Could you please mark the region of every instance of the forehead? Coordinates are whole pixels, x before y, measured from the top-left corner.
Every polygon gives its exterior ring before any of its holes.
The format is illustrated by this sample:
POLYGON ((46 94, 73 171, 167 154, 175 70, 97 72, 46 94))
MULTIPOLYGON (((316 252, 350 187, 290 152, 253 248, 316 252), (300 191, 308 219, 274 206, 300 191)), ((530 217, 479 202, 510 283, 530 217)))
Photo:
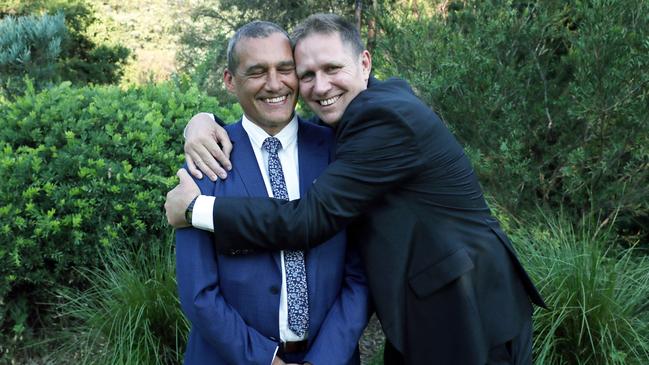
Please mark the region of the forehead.
POLYGON ((289 61, 293 62, 293 56, 289 40, 286 36, 281 33, 273 33, 266 37, 256 38, 252 38, 246 37, 241 39, 237 44, 235 49, 240 67, 244 67, 256 64, 271 64, 289 61))
POLYGON ((346 63, 352 60, 352 46, 342 41, 339 32, 326 34, 320 33, 313 33, 298 41, 295 47, 295 59, 297 68, 311 68, 320 65, 336 63, 346 63))

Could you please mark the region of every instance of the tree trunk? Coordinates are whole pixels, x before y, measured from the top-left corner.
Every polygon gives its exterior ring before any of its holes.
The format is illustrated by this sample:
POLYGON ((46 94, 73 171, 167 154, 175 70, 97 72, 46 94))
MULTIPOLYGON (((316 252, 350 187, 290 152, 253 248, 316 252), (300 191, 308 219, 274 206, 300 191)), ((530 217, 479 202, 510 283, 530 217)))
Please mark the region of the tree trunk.
POLYGON ((361 30, 361 25, 362 5, 362 0, 356 0, 355 3, 355 18, 356 26, 360 34, 361 30))
POLYGON ((376 4, 376 0, 372 0, 371 5, 372 3, 372 12, 370 12, 370 16, 367 22, 367 42, 366 47, 369 52, 372 53, 375 47, 376 41, 376 18, 375 20, 377 8, 376 4))

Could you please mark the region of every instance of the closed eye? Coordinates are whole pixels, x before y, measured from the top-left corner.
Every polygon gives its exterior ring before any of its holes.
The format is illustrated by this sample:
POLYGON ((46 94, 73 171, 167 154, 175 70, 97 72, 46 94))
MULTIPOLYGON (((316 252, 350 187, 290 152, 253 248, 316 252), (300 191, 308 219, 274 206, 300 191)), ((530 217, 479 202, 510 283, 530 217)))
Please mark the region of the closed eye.
POLYGON ((336 65, 332 65, 325 68, 325 72, 331 74, 336 72, 342 68, 342 66, 336 65))
POLYGON ((306 72, 299 76, 299 80, 303 82, 307 82, 312 80, 314 77, 314 73, 312 72, 306 72))
POLYGON ((263 67, 255 66, 257 67, 251 67, 246 70, 245 75, 249 77, 256 78, 263 76, 266 73, 267 69, 263 67))
POLYGON ((278 69, 278 71, 283 74, 290 74, 294 72, 295 70, 295 68, 293 67, 285 67, 278 69))

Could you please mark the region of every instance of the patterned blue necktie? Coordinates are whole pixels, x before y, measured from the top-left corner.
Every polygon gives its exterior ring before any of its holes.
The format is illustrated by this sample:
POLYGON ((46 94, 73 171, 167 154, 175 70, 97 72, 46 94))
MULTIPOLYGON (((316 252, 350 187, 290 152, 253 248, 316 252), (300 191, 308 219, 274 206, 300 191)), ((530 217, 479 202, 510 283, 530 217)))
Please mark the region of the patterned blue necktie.
MULTIPOLYGON (((286 250, 284 253, 284 260, 286 275, 286 281, 288 312, 288 325, 290 330, 300 337, 304 336, 308 328, 309 319, 308 308, 308 297, 305 264, 303 251, 286 250)), ((282 148, 281 143, 276 137, 267 137, 263 143, 262 148, 269 152, 268 163, 268 172, 271 186, 274 198, 280 199, 289 200, 288 194, 281 164, 278 155, 278 150, 282 148)))

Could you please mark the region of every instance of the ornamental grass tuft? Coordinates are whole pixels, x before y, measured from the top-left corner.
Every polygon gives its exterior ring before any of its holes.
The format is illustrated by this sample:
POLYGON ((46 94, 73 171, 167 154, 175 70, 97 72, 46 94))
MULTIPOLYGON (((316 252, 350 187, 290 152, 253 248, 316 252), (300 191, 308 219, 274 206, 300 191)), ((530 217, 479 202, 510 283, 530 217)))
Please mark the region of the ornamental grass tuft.
POLYGON ((85 270, 80 273, 93 284, 86 291, 61 293, 63 303, 60 307, 60 314, 75 325, 65 331, 65 341, 59 352, 62 357, 69 359, 75 359, 81 364, 176 364, 181 362, 189 326, 180 309, 176 293, 174 247, 161 242, 143 246, 138 252, 111 251, 105 256, 106 268, 101 270, 85 270))
MULTIPOLYGON (((598 225, 594 218, 583 218, 581 222, 574 224, 561 213, 555 216, 542 213, 537 216, 538 225, 515 228, 511 235, 524 265, 541 291, 550 310, 537 309, 534 316, 534 342, 535 364, 649 364, 649 258, 636 248, 620 249, 621 245, 615 244, 616 236, 612 229, 614 218, 598 225)), ((529 224, 535 219, 525 219, 529 224)))

